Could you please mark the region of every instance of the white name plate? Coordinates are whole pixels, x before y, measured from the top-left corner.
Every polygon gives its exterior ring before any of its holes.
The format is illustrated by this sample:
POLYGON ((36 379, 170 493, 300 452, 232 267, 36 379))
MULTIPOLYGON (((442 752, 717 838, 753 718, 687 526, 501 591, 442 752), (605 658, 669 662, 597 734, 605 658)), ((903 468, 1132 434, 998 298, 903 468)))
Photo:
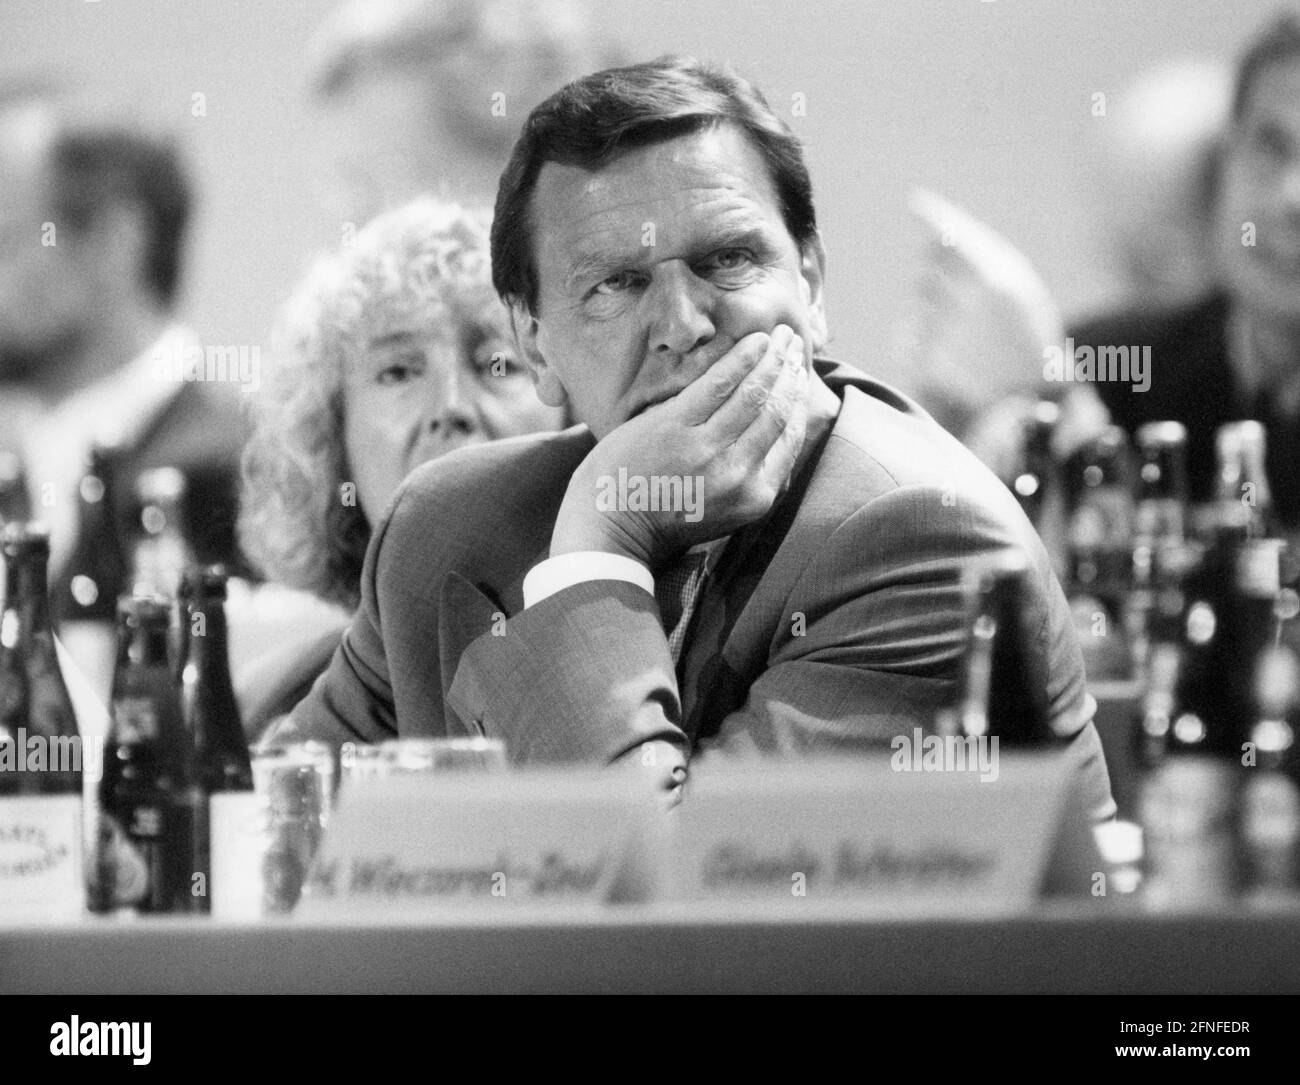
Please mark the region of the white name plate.
POLYGON ((82 799, 78 796, 7 797, 0 800, 0 921, 61 921, 81 919, 84 914, 85 894, 82 859, 83 851, 82 799))
MULTIPOLYGON (((974 771, 922 772, 892 770, 889 757, 788 762, 702 760, 693 766, 681 807, 674 812, 667 880, 669 896, 679 900, 727 899, 791 904, 822 900, 850 901, 888 914, 983 914, 1020 911, 1060 876, 1048 874, 1061 860, 1055 853, 1065 823, 1078 823, 1069 848, 1088 847, 1089 831, 1075 809, 1071 769, 1056 755, 1001 755, 995 780, 974 771)), ((1070 892, 1085 891, 1086 879, 1078 872, 1067 878, 1070 892)), ((1100 871, 1100 863, 1087 856, 1081 864, 1100 871)))
POLYGON ((656 876, 654 840, 664 830, 663 803, 648 794, 643 780, 616 771, 546 769, 495 775, 435 774, 346 780, 295 915, 311 919, 419 915, 452 909, 494 914, 516 906, 600 904, 611 899, 640 899, 650 894, 656 876))

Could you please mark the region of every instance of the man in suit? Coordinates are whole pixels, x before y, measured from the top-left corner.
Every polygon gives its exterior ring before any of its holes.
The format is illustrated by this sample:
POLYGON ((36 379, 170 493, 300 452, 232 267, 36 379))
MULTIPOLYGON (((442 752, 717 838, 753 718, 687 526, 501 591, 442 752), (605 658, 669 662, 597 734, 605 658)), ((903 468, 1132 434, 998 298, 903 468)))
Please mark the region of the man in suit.
POLYGON ((1041 546, 1008 491, 906 397, 818 354, 826 341, 822 250, 801 146, 752 86, 728 72, 676 57, 588 76, 556 93, 530 115, 500 182, 492 239, 494 284, 509 306, 518 347, 545 403, 569 405, 582 424, 559 435, 522 438, 455 453, 413 473, 367 553, 360 607, 329 670, 294 715, 300 729, 335 742, 406 735, 483 733, 503 738, 515 763, 633 761, 670 788, 681 784, 691 754, 702 749, 773 753, 889 748, 890 738, 929 724, 958 681, 966 631, 960 578, 978 558, 1017 548, 1031 559, 1029 600, 1055 728, 1069 743, 1096 817, 1114 810, 1068 610, 1041 546))
POLYGON ((1130 383, 1098 383, 1097 390, 1113 419, 1131 433, 1149 421, 1178 420, 1188 427, 1189 480, 1194 502, 1213 499, 1217 474, 1214 433, 1223 423, 1250 418, 1264 422, 1268 432, 1268 473, 1277 516, 1290 531, 1300 529, 1300 291, 1300 20, 1286 15, 1269 27, 1247 48, 1237 70, 1228 127, 1214 195, 1214 240, 1222 288, 1207 298, 1171 311, 1134 311, 1110 314, 1072 331, 1076 345, 1150 347, 1150 389, 1136 392, 1130 383))
POLYGON ((137 475, 151 467, 174 466, 187 475, 186 531, 200 561, 234 560, 237 465, 242 436, 237 370, 223 346, 220 367, 205 364, 210 349, 174 316, 192 193, 176 150, 169 142, 116 121, 88 120, 50 88, 20 88, 0 95, 0 267, 0 443, 23 454, 34 514, 50 523, 55 576, 73 552, 77 533, 76 486, 93 441, 116 446, 118 517, 123 531, 140 530, 133 490, 137 475))

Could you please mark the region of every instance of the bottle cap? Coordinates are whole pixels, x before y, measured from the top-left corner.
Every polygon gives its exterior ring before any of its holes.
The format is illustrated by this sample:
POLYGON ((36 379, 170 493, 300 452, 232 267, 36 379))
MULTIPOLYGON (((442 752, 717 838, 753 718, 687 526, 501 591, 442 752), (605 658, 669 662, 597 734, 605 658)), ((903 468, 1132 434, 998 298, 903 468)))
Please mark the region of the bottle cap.
POLYGON ((47 525, 39 521, 33 521, 25 523, 13 522, 5 524, 0 540, 5 556, 15 556, 21 553, 43 552, 49 554, 49 530, 47 525))
POLYGON ((147 503, 162 503, 179 500, 186 490, 186 480, 182 472, 174 467, 161 467, 144 471, 138 477, 136 485, 138 495, 141 501, 147 503))
POLYGON ((1142 449, 1166 447, 1185 444, 1187 439, 1187 429, 1182 423, 1175 421, 1157 421, 1144 424, 1136 430, 1136 442, 1142 449))
POLYGON ((154 595, 124 595, 118 598, 117 611, 120 620, 125 620, 132 624, 144 624, 161 621, 169 624, 171 615, 170 602, 166 597, 154 595))
POLYGON ((205 597, 225 599, 228 579, 228 570, 223 564, 193 565, 184 570, 181 585, 181 597, 188 601, 201 596, 205 597))

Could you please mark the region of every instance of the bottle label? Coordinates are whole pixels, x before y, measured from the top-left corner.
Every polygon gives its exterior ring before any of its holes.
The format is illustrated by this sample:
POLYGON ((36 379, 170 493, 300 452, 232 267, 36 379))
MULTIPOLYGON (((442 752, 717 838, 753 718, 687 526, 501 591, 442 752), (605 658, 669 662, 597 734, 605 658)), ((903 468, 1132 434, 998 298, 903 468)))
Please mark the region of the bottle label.
POLYGON ((1280 592, 1280 556, 1283 544, 1277 539, 1244 540, 1238 547, 1235 558, 1237 586, 1242 593, 1256 598, 1273 598, 1280 592))
POLYGON ((1148 859, 1147 898, 1156 907, 1203 906, 1231 901, 1237 890, 1234 823, 1237 775, 1235 765, 1217 758, 1181 755, 1170 757, 1150 774, 1144 786, 1140 803, 1148 859))
POLYGON ((1258 769, 1250 773, 1243 788, 1241 826, 1252 889, 1294 891, 1300 888, 1297 878, 1297 855, 1300 848, 1300 791, 1292 780, 1280 772, 1258 769))
POLYGON ((115 738, 121 743, 131 745, 156 740, 159 735, 159 717, 155 703, 150 697, 121 697, 113 701, 113 720, 116 731, 115 738))
POLYGON ((135 905, 143 900, 148 890, 148 868, 145 857, 115 817, 101 812, 96 821, 96 835, 93 855, 87 879, 89 901, 92 910, 103 912, 135 905))
POLYGON ((74 794, 0 798, 0 921, 32 920, 49 921, 80 919, 82 915, 83 876, 82 857, 82 799, 74 794))
POLYGON ((151 913, 200 911, 206 903, 206 870, 197 869, 202 858, 196 835, 207 828, 199 810, 201 795, 186 792, 176 795, 152 788, 124 796, 111 814, 101 814, 91 891, 92 907, 99 911, 132 906, 151 913))

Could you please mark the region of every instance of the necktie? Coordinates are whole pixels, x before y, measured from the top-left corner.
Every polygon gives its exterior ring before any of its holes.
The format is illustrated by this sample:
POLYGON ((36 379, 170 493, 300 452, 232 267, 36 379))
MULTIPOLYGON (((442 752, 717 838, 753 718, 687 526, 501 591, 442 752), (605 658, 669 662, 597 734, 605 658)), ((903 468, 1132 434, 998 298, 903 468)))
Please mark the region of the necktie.
POLYGON ((693 551, 687 553, 656 578, 655 593, 674 664, 679 660, 704 580, 707 552, 693 551))

